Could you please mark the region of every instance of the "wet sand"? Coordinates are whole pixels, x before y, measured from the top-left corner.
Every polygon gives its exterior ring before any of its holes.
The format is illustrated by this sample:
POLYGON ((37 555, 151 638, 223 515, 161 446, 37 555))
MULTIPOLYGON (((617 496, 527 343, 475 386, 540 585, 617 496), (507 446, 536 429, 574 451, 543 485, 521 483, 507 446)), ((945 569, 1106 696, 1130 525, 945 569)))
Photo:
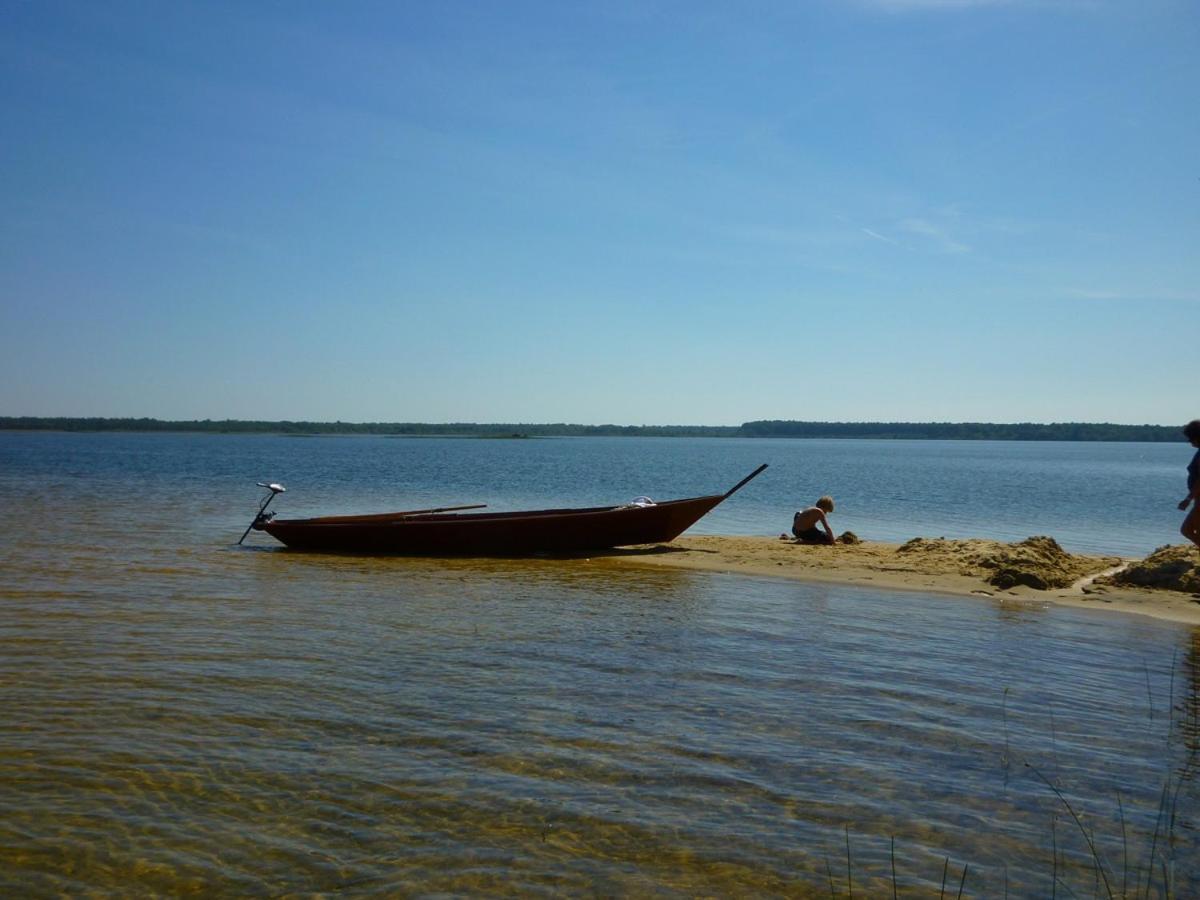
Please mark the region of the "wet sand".
POLYGON ((1063 554, 1065 567, 1055 573, 1062 584, 1041 589, 1020 583, 999 588, 993 581, 1011 580, 998 577, 997 558, 1008 560, 1013 549, 1024 545, 981 540, 951 541, 936 539, 898 544, 866 542, 828 546, 804 545, 769 537, 718 536, 682 536, 668 545, 615 551, 608 557, 621 565, 660 566, 905 591, 916 591, 989 598, 1016 603, 1047 603, 1136 614, 1200 626, 1200 595, 1182 591, 1142 588, 1106 583, 1105 578, 1136 561, 1127 559, 1063 554))

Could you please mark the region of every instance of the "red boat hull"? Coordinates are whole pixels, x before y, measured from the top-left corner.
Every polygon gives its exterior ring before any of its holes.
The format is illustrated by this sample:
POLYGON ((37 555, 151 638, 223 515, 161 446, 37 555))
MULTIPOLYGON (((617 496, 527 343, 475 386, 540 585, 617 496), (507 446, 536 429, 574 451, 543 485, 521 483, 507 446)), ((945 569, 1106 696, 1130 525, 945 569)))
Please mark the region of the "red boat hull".
POLYGON ((714 495, 649 505, 500 513, 403 515, 391 520, 385 515, 328 519, 275 520, 255 525, 291 548, 308 551, 400 555, 446 555, 503 556, 575 552, 631 545, 671 542, 729 495, 714 495))

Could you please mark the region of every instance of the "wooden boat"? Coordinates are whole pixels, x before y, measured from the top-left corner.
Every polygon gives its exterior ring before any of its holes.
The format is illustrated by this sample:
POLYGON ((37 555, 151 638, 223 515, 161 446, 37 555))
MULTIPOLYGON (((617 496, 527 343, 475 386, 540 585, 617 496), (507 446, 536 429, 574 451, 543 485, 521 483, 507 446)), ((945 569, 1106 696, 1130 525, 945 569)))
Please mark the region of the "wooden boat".
POLYGON ((270 534, 290 548, 307 551, 402 555, 518 556, 539 553, 565 553, 671 541, 768 467, 765 463, 724 494, 655 503, 644 498, 624 506, 508 512, 465 513, 461 510, 480 509, 482 505, 378 514, 282 520, 265 511, 266 504, 284 489, 279 485, 261 485, 271 490, 250 527, 270 534))

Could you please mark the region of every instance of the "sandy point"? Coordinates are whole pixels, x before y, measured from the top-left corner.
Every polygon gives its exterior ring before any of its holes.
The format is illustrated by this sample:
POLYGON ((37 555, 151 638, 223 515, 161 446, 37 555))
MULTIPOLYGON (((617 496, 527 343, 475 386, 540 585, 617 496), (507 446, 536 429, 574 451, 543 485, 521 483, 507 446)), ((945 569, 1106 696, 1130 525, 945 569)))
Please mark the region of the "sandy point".
MULTIPOLYGON (((777 538, 742 536, 684 535, 669 544, 616 550, 604 555, 620 565, 667 567, 879 588, 886 590, 931 592, 1022 603, 1038 602, 1150 616, 1200 626, 1200 590, 1151 588, 1119 582, 1125 573, 1157 558, 1152 554, 1146 561, 1065 553, 1052 538, 1036 537, 1013 543, 976 539, 917 538, 904 544, 865 542, 827 546, 798 544, 777 538)), ((1200 579, 1200 556, 1181 548, 1160 548, 1156 555, 1169 551, 1177 570, 1182 562, 1200 579)), ((1196 584, 1186 576, 1176 587, 1196 584)))

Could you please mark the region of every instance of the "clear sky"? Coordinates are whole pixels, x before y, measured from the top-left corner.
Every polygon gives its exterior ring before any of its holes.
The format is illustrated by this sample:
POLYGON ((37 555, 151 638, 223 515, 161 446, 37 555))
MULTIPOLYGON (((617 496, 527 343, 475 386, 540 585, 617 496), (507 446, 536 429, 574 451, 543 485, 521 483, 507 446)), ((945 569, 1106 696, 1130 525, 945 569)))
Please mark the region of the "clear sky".
POLYGON ((731 424, 753 419, 1178 423, 1200 416, 1200 4, 1192 0, 924 0, 407 2, 0 0, 0 414, 329 420, 731 424))

